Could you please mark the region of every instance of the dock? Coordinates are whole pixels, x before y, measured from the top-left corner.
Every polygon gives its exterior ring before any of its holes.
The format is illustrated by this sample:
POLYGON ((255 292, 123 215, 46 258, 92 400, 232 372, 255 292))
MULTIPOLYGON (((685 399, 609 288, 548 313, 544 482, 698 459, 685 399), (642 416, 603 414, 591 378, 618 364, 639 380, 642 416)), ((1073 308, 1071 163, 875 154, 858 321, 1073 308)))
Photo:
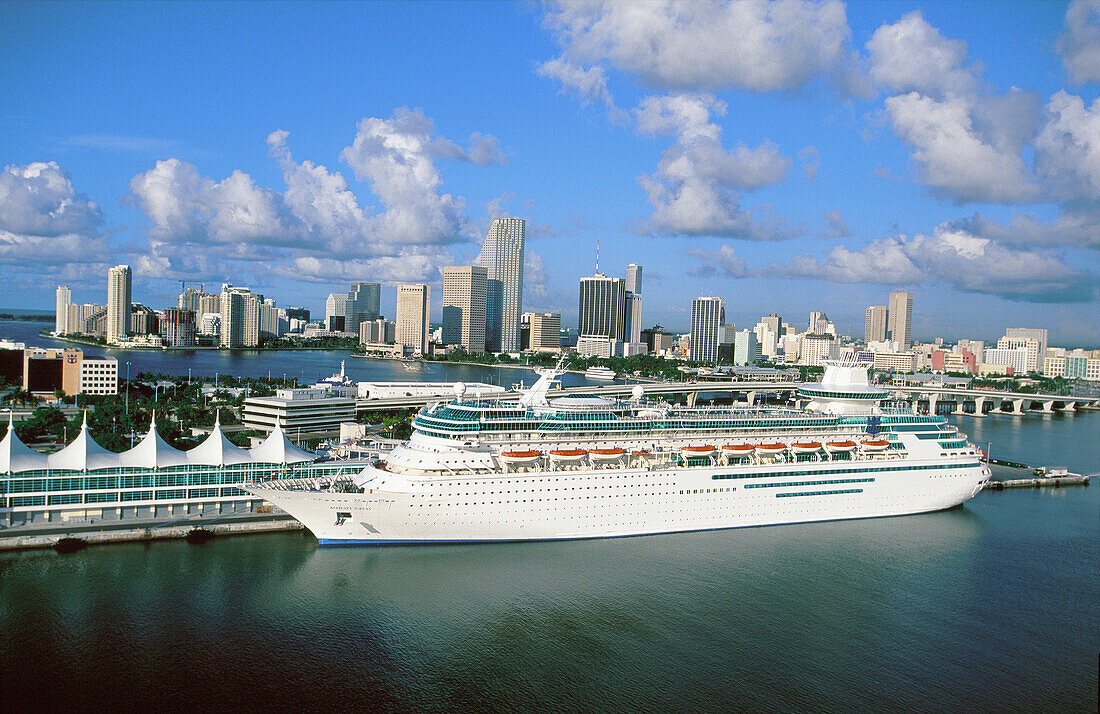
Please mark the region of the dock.
POLYGON ((1064 467, 1045 467, 1033 468, 1024 464, 994 459, 987 462, 999 478, 992 479, 985 485, 984 490, 998 490, 1018 488, 1062 487, 1066 486, 1088 486, 1092 475, 1084 475, 1070 472, 1064 467), (1022 477, 1025 472, 1028 477, 1022 477))
POLYGON ((285 514, 269 515, 264 517, 246 521, 226 523, 192 523, 154 527, 106 528, 101 530, 56 528, 48 532, 13 534, 0 530, 0 551, 55 548, 61 540, 81 541, 81 546, 131 542, 149 542, 163 540, 184 540, 198 527, 215 537, 294 530, 300 530, 304 528, 298 521, 285 514))
POLYGON ((1063 486, 1079 485, 1088 486, 1090 481, 1090 475, 1071 474, 1061 476, 1041 477, 999 481, 991 480, 985 485, 985 490, 1000 490, 1014 488, 1065 487, 1063 486))

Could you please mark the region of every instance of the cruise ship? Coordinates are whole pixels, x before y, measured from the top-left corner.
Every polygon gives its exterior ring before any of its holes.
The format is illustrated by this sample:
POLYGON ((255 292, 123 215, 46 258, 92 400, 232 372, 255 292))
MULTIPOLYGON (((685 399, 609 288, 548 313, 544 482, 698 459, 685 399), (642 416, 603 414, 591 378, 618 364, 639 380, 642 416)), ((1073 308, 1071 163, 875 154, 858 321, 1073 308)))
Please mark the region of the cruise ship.
POLYGON ((540 379, 517 400, 468 400, 459 384, 453 401, 428 405, 414 418, 411 438, 352 477, 269 480, 243 486, 247 491, 286 510, 312 531, 321 545, 370 545, 549 540, 613 537, 910 514, 953 508, 976 495, 990 476, 977 448, 943 418, 888 404, 889 392, 869 383, 867 365, 851 361, 829 361, 822 382, 798 386, 799 407, 686 407, 645 399, 643 385, 636 385, 629 400, 571 396, 547 398, 560 371, 540 370, 540 379))

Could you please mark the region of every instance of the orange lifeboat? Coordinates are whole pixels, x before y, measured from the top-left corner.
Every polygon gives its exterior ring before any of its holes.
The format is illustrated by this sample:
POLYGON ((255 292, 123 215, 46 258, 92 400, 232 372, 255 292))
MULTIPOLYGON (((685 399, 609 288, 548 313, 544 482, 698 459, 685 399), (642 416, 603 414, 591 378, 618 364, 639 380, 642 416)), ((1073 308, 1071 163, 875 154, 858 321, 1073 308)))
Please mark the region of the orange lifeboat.
POLYGON ((551 461, 558 462, 578 462, 583 460, 589 454, 585 449, 570 449, 552 450, 548 452, 551 461))
POLYGON ((753 452, 756 448, 751 444, 728 444, 721 447, 727 454, 740 455, 747 455, 753 452))
POLYGON ((886 451, 889 447, 889 441, 878 439, 880 440, 869 440, 861 441, 860 444, 863 450, 870 453, 880 453, 886 451))
POLYGON ((542 457, 542 452, 537 450, 526 450, 522 451, 510 451, 502 452, 500 457, 502 461, 508 464, 519 465, 523 465, 536 463, 542 457))
POLYGON ((685 446, 680 449, 682 455, 687 458, 702 458, 711 456, 717 451, 714 445, 703 445, 701 446, 685 446))
POLYGON ((830 453, 849 453, 856 448, 855 442, 848 440, 835 442, 827 442, 824 446, 825 450, 830 453))
POLYGON ((616 447, 614 448, 593 449, 589 450, 589 457, 594 461, 610 461, 618 459, 622 457, 626 454, 626 450, 616 447))
POLYGON ((793 454, 812 454, 821 451, 822 447, 821 443, 817 442, 796 442, 791 444, 790 448, 793 454))
POLYGON ((772 443, 768 444, 761 444, 756 447, 757 451, 772 454, 776 454, 784 452, 787 448, 786 444, 780 443, 772 443))

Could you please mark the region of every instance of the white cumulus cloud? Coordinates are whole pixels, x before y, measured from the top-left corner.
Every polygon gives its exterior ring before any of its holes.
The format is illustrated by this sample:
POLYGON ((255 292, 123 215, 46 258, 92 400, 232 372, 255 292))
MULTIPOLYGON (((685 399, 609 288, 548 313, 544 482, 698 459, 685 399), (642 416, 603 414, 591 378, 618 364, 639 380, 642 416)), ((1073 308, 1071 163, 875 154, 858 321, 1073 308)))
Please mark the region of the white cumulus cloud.
POLYGON ((844 47, 850 35, 844 5, 837 0, 810 3, 802 0, 735 0, 657 1, 638 3, 609 1, 603 2, 565 2, 552 6, 545 20, 563 49, 564 60, 578 66, 606 63, 620 71, 638 76, 645 85, 663 90, 684 91, 735 88, 761 92, 797 88, 821 76, 830 74, 848 59, 844 47))
POLYGON ((1100 0, 1074 0, 1067 9, 1065 17, 1065 30, 1055 45, 1056 50, 1062 55, 1064 64, 1072 80, 1077 84, 1100 81, 1100 0))

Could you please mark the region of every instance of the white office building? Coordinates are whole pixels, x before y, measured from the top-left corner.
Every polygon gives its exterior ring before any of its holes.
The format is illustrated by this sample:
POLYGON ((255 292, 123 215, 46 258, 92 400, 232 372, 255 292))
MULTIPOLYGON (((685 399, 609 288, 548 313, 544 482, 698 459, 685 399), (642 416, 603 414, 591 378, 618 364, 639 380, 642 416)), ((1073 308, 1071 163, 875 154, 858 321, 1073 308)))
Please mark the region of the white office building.
POLYGON ((717 363, 718 359, 718 348, 720 336, 720 327, 725 321, 725 302, 722 298, 710 296, 697 298, 692 302, 689 359, 702 362, 717 363))
POLYGON ((479 266, 449 266, 444 268, 443 280, 442 341, 444 345, 459 345, 469 353, 485 352, 486 312, 487 306, 486 299, 487 269, 479 266))
POLYGON ((486 350, 509 353, 518 352, 520 345, 520 318, 522 311, 522 295, 525 241, 525 220, 514 218, 495 218, 492 222, 478 259, 479 265, 487 269, 487 281, 500 281, 487 285, 487 312, 491 317, 487 325, 486 350), (496 317, 499 313, 499 337, 497 331, 496 317))
POLYGON ((428 349, 428 336, 430 296, 430 286, 422 284, 403 284, 397 286, 395 344, 411 348, 416 354, 425 355, 428 349))
POLYGON ((107 323, 106 332, 106 340, 108 344, 116 344, 130 332, 132 293, 132 272, 129 265, 119 265, 108 269, 107 323))
POLYGON ((897 291, 889 294, 887 338, 900 344, 902 352, 909 350, 912 344, 913 295, 909 292, 897 291))

